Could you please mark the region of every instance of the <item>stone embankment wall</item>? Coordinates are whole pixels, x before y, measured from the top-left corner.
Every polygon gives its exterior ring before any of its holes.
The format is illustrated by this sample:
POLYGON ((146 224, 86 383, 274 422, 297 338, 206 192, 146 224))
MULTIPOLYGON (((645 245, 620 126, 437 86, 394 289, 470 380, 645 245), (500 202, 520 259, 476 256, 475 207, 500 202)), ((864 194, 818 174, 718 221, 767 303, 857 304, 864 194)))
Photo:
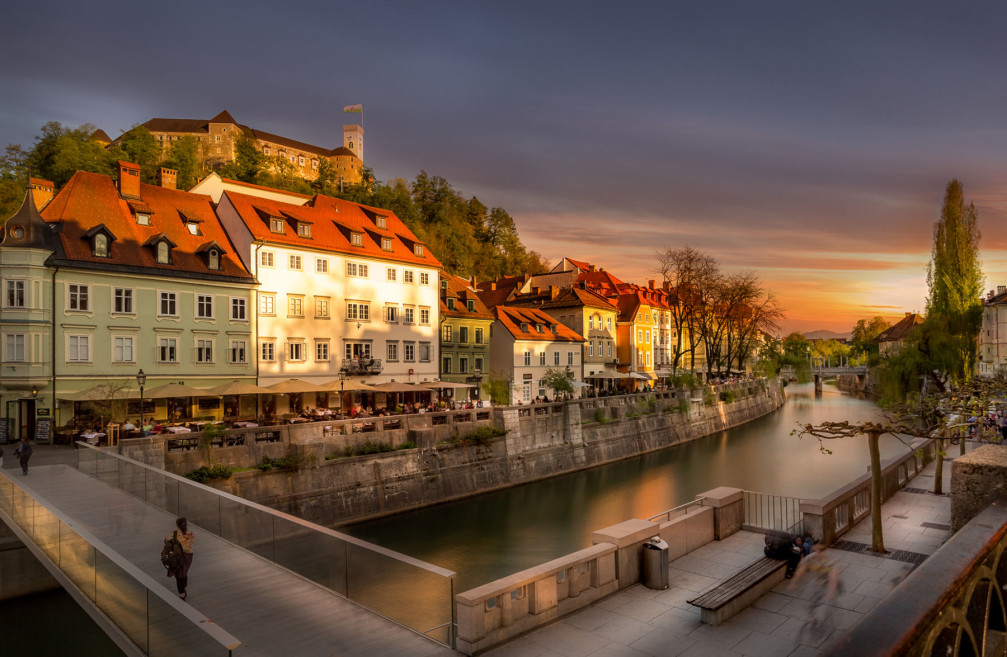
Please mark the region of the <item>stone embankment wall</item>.
POLYGON ((870 399, 875 401, 881 399, 881 392, 874 369, 868 369, 867 375, 841 374, 837 375, 837 387, 841 390, 855 397, 870 399))
POLYGON ((736 426, 770 413, 785 403, 786 395, 777 382, 756 381, 708 388, 579 400, 557 403, 417 415, 264 428, 246 431, 242 445, 212 447, 200 434, 123 441, 122 454, 182 475, 210 461, 237 467, 254 467, 265 456, 276 458, 291 452, 302 462, 297 469, 235 472, 230 479, 207 482, 222 490, 327 526, 356 521, 531 482, 650 452, 736 426), (415 448, 362 456, 345 457, 346 448, 369 442, 398 446, 414 442, 415 448), (471 434, 480 427, 494 427, 507 432, 501 437, 478 441, 471 434), (192 449, 179 449, 179 440, 188 440, 192 449))

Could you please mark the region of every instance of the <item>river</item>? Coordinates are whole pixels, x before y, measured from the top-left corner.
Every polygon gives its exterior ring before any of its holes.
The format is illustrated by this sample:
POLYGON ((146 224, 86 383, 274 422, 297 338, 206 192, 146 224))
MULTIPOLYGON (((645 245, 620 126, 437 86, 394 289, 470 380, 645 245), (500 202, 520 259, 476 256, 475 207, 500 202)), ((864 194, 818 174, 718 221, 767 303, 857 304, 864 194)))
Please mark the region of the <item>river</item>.
MULTIPOLYGON (((347 533, 458 572, 455 590, 460 592, 589 546, 592 532, 631 518, 647 518, 693 499, 699 493, 720 486, 801 498, 823 497, 866 471, 869 460, 866 437, 828 441, 832 455, 822 453, 818 440, 790 435, 799 423, 878 418, 880 412, 872 402, 852 398, 827 383, 821 396, 816 398, 811 383, 788 386, 788 402, 777 411, 739 427, 656 452, 567 475, 345 527, 347 533)), ((881 443, 883 460, 908 450, 896 439, 886 436, 881 443)))

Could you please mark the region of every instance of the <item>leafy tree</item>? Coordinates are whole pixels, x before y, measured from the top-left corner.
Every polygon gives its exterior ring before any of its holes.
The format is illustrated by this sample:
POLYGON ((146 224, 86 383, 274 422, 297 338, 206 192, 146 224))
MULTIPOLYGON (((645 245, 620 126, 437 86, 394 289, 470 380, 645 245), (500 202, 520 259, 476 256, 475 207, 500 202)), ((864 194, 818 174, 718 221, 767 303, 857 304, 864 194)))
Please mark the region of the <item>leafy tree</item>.
POLYGON ((158 142, 146 127, 138 125, 126 132, 119 138, 117 146, 108 149, 112 157, 134 163, 141 167, 141 181, 150 184, 156 183, 156 166, 161 158, 161 148, 158 142))
POLYGON ((494 405, 501 406, 505 406, 511 403, 510 395, 511 391, 510 379, 506 376, 498 372, 491 372, 482 384, 483 389, 494 405))
POLYGON ((869 357, 878 355, 879 345, 874 339, 891 326, 890 322, 880 315, 872 318, 860 319, 851 332, 850 351, 851 355, 859 356, 864 355, 869 357))
POLYGON ((572 383, 574 375, 572 371, 549 367, 546 371, 542 378, 542 384, 546 387, 554 391, 554 396, 557 397, 562 394, 569 396, 573 394, 573 387, 572 383))
POLYGON ((191 136, 185 136, 177 140, 173 140, 168 150, 165 165, 177 171, 177 185, 179 189, 187 190, 196 184, 202 169, 200 162, 200 145, 196 138, 191 136))
POLYGON ((64 185, 76 171, 81 170, 112 176, 116 175, 115 160, 113 154, 91 138, 96 128, 88 123, 72 129, 63 126, 58 122, 49 122, 43 126, 41 135, 37 138, 26 159, 26 163, 32 171, 33 175, 53 181, 58 188, 64 185))
MULTIPOLYGON (((248 183, 255 183, 258 177, 266 165, 267 157, 259 148, 255 140, 244 133, 237 138, 235 145, 235 160, 219 167, 218 172, 221 176, 248 183)), ((327 157, 322 160, 328 162, 327 157)))

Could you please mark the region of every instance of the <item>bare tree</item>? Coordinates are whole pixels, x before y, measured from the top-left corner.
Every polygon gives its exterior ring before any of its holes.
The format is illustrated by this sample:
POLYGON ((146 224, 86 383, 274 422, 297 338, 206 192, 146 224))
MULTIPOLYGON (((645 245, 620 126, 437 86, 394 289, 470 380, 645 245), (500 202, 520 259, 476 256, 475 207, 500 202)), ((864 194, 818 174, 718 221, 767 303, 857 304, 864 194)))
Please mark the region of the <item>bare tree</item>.
POLYGON ((703 292, 719 275, 718 265, 711 256, 689 246, 675 248, 666 248, 656 253, 657 268, 669 297, 670 313, 676 336, 676 344, 672 358, 672 368, 675 373, 685 362, 685 355, 689 354, 689 366, 694 372, 697 346, 702 342, 700 314, 705 306, 703 292))

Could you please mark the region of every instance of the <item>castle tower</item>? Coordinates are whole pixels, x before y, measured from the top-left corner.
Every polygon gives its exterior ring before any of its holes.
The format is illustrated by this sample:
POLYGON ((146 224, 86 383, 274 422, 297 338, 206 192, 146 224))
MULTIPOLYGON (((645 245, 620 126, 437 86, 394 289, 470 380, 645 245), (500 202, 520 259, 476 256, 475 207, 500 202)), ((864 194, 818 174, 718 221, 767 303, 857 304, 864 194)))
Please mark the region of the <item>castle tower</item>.
POLYGON ((363 139, 364 131, 362 126, 355 124, 348 124, 343 126, 344 136, 344 147, 352 151, 362 162, 364 159, 363 139))

